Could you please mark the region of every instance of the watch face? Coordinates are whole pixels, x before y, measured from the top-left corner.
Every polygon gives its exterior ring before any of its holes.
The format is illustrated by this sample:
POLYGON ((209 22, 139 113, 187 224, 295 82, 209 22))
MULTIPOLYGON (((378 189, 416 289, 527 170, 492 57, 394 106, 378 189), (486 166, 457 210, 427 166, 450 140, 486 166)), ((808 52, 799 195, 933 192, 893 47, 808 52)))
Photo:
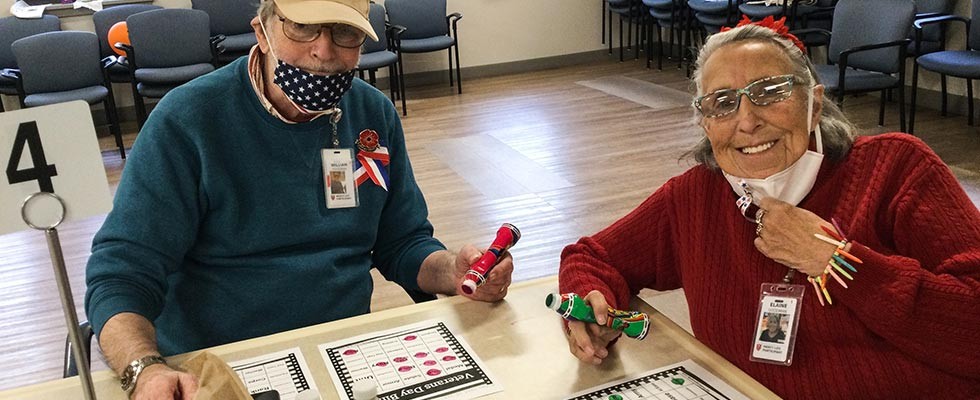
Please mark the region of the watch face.
POLYGON ((135 378, 140 367, 131 365, 125 369, 121 378, 121 386, 124 391, 128 392, 134 389, 135 385, 135 378))

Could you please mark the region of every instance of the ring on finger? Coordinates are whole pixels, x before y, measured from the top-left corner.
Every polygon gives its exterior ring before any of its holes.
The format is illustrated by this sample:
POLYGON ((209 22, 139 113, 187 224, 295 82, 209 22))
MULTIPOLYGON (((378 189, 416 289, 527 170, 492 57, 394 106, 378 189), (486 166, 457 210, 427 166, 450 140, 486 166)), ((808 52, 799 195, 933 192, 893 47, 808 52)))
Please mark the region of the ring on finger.
POLYGON ((755 219, 755 223, 757 224, 755 231, 756 236, 761 236, 761 232, 764 226, 762 221, 764 217, 767 212, 765 209, 759 208, 756 213, 755 219))

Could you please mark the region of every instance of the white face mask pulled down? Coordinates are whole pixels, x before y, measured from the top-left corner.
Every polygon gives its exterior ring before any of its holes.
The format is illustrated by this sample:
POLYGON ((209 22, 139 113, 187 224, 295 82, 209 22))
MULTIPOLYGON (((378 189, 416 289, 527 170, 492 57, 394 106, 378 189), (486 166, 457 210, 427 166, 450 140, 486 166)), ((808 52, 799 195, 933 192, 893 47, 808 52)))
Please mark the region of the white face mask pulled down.
MULTIPOLYGON (((813 188, 823 160, 822 136, 819 124, 814 128, 816 151, 807 150, 799 159, 787 168, 764 179, 745 178, 723 173, 736 195, 747 199, 751 198, 753 203, 759 206, 759 201, 765 197, 772 197, 796 206, 806 197, 813 188), (748 187, 750 194, 743 187, 743 183, 748 187)), ((808 99, 807 127, 811 126, 813 113, 813 88, 811 87, 808 99)))

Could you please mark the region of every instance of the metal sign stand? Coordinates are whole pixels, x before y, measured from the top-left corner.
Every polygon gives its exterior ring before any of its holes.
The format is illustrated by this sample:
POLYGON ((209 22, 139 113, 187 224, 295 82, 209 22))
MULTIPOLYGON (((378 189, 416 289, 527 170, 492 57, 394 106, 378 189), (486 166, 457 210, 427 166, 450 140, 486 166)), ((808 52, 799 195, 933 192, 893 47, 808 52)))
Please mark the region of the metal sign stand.
POLYGON ((54 272, 60 295, 70 340, 72 344, 72 351, 81 381, 84 394, 87 400, 94 400, 96 397, 90 369, 89 357, 83 344, 74 303, 58 233, 56 227, 62 223, 65 217, 66 209, 64 201, 57 194, 46 192, 37 192, 26 198, 21 207, 21 216, 25 223, 31 228, 44 231, 46 237, 54 272), (57 221, 48 226, 34 224, 27 215, 27 206, 31 201, 40 196, 47 196, 57 200, 61 207, 61 214, 57 221))

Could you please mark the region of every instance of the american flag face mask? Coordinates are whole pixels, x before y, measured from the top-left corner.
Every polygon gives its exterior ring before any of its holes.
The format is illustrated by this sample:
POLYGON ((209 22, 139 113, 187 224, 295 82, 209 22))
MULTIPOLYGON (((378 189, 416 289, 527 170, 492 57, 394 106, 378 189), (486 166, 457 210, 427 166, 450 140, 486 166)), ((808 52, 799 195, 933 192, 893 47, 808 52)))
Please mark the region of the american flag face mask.
POLYGON ((274 73, 273 82, 281 88, 287 97, 297 106, 309 113, 319 113, 335 109, 341 98, 351 88, 355 72, 352 70, 338 74, 322 75, 307 72, 300 68, 284 62, 276 55, 268 38, 268 34, 260 17, 259 19, 260 25, 272 55, 278 61, 274 73))
POLYGON ((321 112, 335 108, 344 94, 351 89, 355 73, 353 70, 337 74, 327 75, 320 75, 308 72, 277 59, 277 66, 274 72, 274 83, 278 85, 290 100, 307 112, 321 112))

